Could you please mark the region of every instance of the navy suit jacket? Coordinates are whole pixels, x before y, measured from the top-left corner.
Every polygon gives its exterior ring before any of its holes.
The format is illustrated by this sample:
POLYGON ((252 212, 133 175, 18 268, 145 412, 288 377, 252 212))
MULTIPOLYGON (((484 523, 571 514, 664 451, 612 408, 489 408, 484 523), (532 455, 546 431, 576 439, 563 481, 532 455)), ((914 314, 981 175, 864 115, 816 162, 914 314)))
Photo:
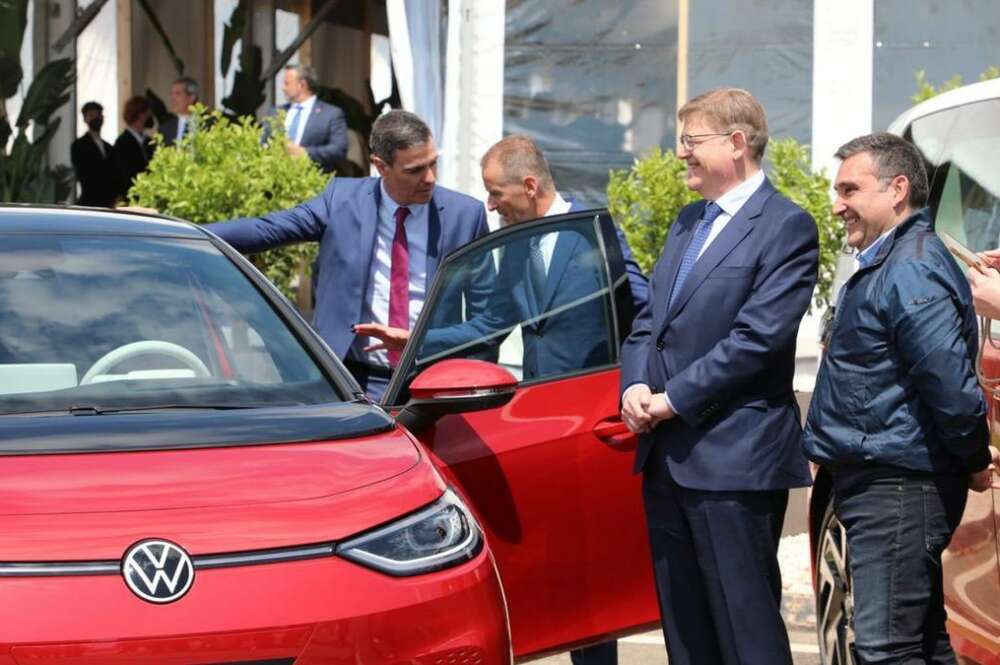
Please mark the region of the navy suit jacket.
MULTIPOLYGON (((316 99, 310 115, 299 120, 305 122, 299 145, 304 148, 311 159, 327 172, 333 171, 340 160, 346 157, 348 146, 347 127, 343 111, 339 108, 316 99)), ((280 107, 288 113, 291 105, 285 104, 280 107)))
MULTIPOLYGON (((506 337, 512 327, 524 321, 533 321, 522 326, 523 360, 523 378, 528 379, 540 376, 550 376, 609 363, 612 356, 608 331, 610 327, 604 299, 591 297, 607 287, 603 256, 584 236, 571 230, 559 231, 548 269, 542 302, 538 303, 527 278, 528 241, 506 245, 499 268, 496 282, 482 316, 457 325, 442 325, 437 321, 432 321, 418 356, 427 357, 450 348, 462 347, 470 341, 496 335, 506 337)), ((621 251, 625 260, 633 299, 637 311, 645 305, 648 295, 648 282, 635 262, 625 237, 616 226, 621 251)), ((574 202, 569 212, 579 212, 589 208, 574 202)))
POLYGON ((812 296, 818 268, 818 236, 815 223, 807 213, 777 193, 767 179, 699 257, 671 308, 666 307, 678 268, 707 203, 699 201, 684 208, 672 226, 652 276, 650 302, 637 317, 622 350, 622 390, 635 383, 646 383, 654 393, 666 391, 678 415, 640 437, 635 466, 637 472, 647 463, 666 463, 676 483, 692 489, 726 491, 781 489, 809 485, 810 476, 804 455, 800 417, 792 386, 797 330, 812 296))
MULTIPOLYGON (((295 242, 318 241, 320 274, 316 286, 315 327, 337 356, 344 358, 356 338, 351 326, 361 321, 363 307, 371 276, 381 195, 380 178, 334 178, 317 197, 296 207, 257 218, 244 218, 211 224, 206 227, 242 253, 253 253, 295 242)), ((450 252, 488 233, 484 205, 474 198, 437 186, 429 205, 428 228, 427 284, 431 283, 441 258, 450 252)), ((477 293, 468 293, 466 299, 468 311, 473 314, 483 305, 485 287, 479 284, 477 293)), ((461 320, 461 311, 446 313, 453 320, 461 320)), ((457 310, 462 304, 459 298, 453 307, 457 310)), ((485 281, 494 278, 491 274, 482 276, 485 281)))

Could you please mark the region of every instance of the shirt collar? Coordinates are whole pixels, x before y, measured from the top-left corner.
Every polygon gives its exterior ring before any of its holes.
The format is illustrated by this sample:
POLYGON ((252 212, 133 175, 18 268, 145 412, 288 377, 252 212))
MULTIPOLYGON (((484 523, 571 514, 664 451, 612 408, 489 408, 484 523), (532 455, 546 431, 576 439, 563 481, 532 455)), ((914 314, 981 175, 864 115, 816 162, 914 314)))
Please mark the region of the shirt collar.
POLYGON ((385 187, 384 179, 380 178, 379 182, 381 193, 381 204, 393 217, 398 208, 405 207, 410 210, 410 217, 416 217, 422 215, 428 204, 410 204, 403 206, 394 201, 387 191, 385 187))
POLYGON ((758 170, 755 174, 751 176, 719 197, 715 202, 722 210, 726 214, 730 217, 735 216, 742 207, 764 182, 764 171, 758 170))
POLYGON ((880 247, 889 235, 894 233, 896 226, 883 233, 865 249, 859 252, 856 257, 861 267, 868 267, 875 258, 880 247))
POLYGON ((306 99, 300 102, 290 104, 291 109, 297 106, 301 107, 303 111, 310 111, 316 100, 316 95, 314 94, 306 99))
POLYGON ((543 217, 553 216, 568 213, 572 203, 567 202, 557 191, 555 197, 543 217))
POLYGON ((126 130, 142 145, 144 142, 144 138, 142 134, 134 130, 132 127, 126 126, 126 130))

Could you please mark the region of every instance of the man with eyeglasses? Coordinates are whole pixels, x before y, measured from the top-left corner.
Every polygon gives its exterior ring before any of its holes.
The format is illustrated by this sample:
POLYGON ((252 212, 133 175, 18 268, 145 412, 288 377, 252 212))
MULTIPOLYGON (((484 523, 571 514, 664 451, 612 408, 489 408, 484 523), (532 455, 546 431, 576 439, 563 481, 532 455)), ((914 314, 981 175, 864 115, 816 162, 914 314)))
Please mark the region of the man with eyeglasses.
POLYGON ((643 493, 666 646, 671 665, 792 665, 788 639, 780 611, 781 579, 776 555, 790 488, 810 485, 798 409, 792 387, 797 329, 811 299, 818 268, 818 232, 810 215, 778 194, 759 168, 769 136, 763 107, 747 91, 723 87, 694 98, 677 112, 683 127, 677 155, 687 163, 687 186, 705 198, 684 208, 671 228, 651 282, 650 302, 639 314, 622 350, 622 416, 629 429, 640 434, 634 470, 644 472, 643 493))

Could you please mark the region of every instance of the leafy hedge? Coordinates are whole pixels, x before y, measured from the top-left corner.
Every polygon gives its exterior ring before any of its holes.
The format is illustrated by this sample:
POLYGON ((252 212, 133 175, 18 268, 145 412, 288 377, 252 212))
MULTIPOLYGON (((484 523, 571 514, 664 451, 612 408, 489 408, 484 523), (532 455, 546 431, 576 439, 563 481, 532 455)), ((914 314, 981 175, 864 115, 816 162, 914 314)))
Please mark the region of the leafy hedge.
MULTIPOLYGON (((650 272, 661 252, 669 229, 682 207, 699 199, 699 195, 686 187, 686 164, 671 151, 663 151, 657 148, 645 158, 637 159, 630 170, 612 171, 607 191, 610 211, 625 233, 637 262, 645 271, 650 272)), ((820 247, 819 276, 812 305, 823 309, 830 304, 832 287, 838 258, 844 245, 845 233, 841 220, 833 215, 830 196, 831 183, 824 173, 811 173, 808 149, 790 138, 770 142, 768 150, 769 178, 778 191, 810 213, 817 223, 820 247)))
MULTIPOLYGON (((209 110, 199 105, 193 118, 194 130, 173 146, 158 146, 147 171, 139 176, 129 193, 130 204, 153 208, 161 212, 201 224, 237 217, 257 216, 292 207, 317 195, 328 182, 328 176, 309 159, 289 156, 285 149, 284 125, 280 118, 268 118, 271 141, 262 142, 264 129, 249 115, 233 123, 216 110, 209 110)), ((302 243, 272 250, 253 256, 254 263, 287 295, 291 296, 295 278, 301 266, 310 263, 316 252, 316 243, 302 243)))

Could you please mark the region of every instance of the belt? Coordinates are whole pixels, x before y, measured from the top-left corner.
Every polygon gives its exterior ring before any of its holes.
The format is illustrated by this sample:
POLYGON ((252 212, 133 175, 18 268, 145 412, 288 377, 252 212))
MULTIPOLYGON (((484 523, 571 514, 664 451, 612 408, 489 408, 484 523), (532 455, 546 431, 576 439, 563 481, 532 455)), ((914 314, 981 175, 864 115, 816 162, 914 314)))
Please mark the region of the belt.
POLYGON ((343 362, 348 371, 357 378, 362 376, 388 379, 392 377, 393 371, 390 367, 372 364, 358 361, 347 358, 343 362))

